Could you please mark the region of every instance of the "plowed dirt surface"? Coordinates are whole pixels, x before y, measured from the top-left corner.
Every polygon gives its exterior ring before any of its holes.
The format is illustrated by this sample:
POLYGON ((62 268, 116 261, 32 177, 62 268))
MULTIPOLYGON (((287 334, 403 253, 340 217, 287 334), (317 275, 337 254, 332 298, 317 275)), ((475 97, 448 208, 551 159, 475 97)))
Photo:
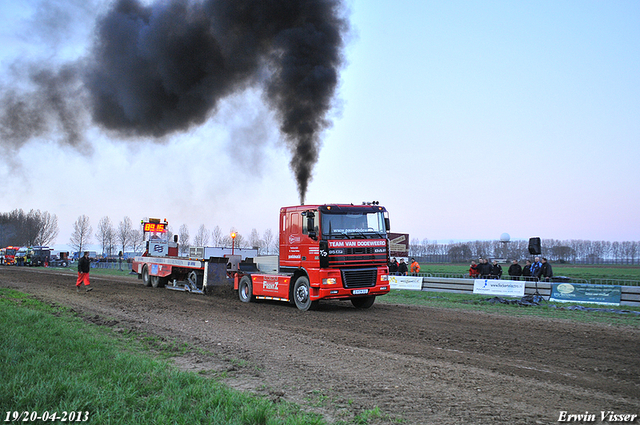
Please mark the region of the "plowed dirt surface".
POLYGON ((76 294, 73 274, 53 270, 0 267, 0 287, 12 288, 35 295, 40 300, 69 307, 86 319, 125 332, 141 332, 171 341, 184 342, 198 349, 174 360, 179 367, 215 376, 230 386, 263 395, 275 401, 286 400, 301 404, 307 410, 322 413, 329 422, 350 420, 357 414, 377 408, 382 413, 368 423, 447 424, 555 424, 563 415, 596 414, 596 423, 601 423, 601 412, 614 411, 618 414, 640 414, 640 333, 639 329, 535 318, 510 317, 465 311, 377 303, 369 310, 357 310, 347 302, 323 302, 317 311, 302 312, 282 302, 241 303, 232 290, 219 288, 211 297, 144 287, 137 278, 91 276, 95 291, 76 294))

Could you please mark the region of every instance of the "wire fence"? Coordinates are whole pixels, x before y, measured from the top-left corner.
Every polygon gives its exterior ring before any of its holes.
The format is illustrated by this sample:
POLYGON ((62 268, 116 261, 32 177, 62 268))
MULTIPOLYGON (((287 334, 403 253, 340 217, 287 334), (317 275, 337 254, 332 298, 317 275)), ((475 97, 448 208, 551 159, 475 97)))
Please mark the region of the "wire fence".
MULTIPOLYGON (((557 283, 591 284, 598 285, 636 286, 640 286, 640 280, 613 279, 599 278, 590 279, 576 278, 561 276, 552 277, 550 280, 540 279, 522 276, 521 277, 503 276, 502 275, 501 280, 513 280, 534 282, 557 283)), ((482 277, 472 277, 467 273, 420 273, 416 274, 409 274, 413 276, 426 277, 445 278, 468 279, 482 279, 482 277)))
POLYGON ((92 268, 103 269, 130 270, 131 268, 131 264, 126 261, 121 261, 123 262, 92 262, 91 265, 92 268))

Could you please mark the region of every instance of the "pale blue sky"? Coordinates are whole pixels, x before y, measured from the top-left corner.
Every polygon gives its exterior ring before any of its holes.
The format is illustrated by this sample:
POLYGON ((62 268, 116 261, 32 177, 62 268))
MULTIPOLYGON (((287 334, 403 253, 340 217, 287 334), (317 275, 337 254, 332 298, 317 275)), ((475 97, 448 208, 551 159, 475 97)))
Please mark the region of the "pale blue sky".
MULTIPOLYGON (((350 3, 352 31, 345 51, 346 63, 331 119, 334 126, 324 133, 322 150, 307 195, 307 203, 379 201, 389 209, 393 231, 408 233, 414 238, 443 241, 497 239, 506 231, 514 240, 537 236, 555 239, 640 240, 640 168, 640 3, 636 1, 460 1, 405 1, 355 0, 350 3)), ((73 222, 81 213, 89 215, 95 228, 100 218, 107 215, 116 223, 127 215, 135 222, 144 216, 166 217, 175 228, 187 223, 193 236, 200 224, 226 231, 233 227, 248 236, 252 228, 277 230, 278 207, 298 203, 298 193, 288 165, 289 155, 279 140, 277 126, 254 91, 231 98, 207 124, 159 144, 126 144, 90 128, 86 137, 94 143, 94 156, 84 157, 51 142, 33 141, 18 152, 19 167, 0 160, 0 211, 36 208, 58 214, 61 229, 58 244, 67 243, 73 222), (249 146, 236 143, 249 137, 260 144, 249 146), (79 177, 89 188, 77 185, 79 177), (40 182, 51 181, 45 189, 40 182)), ((42 37, 42 23, 34 25, 34 11, 43 3, 50 10, 67 2, 26 2, 17 9, 0 0, 0 73, 9 81, 8 71, 16 59, 46 59, 56 63, 84 54, 96 11, 108 7, 105 1, 88 8, 66 7, 56 38, 42 37)), ((46 28, 55 27, 56 19, 47 21, 46 28)))

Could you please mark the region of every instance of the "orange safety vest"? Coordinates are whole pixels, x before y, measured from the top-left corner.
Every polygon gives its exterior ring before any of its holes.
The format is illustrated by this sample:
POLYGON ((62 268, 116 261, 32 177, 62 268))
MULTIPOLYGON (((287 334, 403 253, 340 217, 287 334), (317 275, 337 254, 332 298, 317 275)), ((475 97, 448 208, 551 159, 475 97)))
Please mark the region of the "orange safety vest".
POLYGON ((420 267, 418 263, 418 262, 415 261, 411 263, 411 273, 419 273, 420 271, 420 267))

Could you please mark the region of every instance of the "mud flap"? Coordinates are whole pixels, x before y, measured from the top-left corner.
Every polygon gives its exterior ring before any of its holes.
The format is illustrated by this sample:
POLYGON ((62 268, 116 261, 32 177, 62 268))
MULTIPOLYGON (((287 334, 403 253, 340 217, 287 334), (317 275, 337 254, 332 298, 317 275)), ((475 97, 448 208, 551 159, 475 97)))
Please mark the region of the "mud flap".
POLYGON ((228 278, 227 273, 227 258, 219 257, 210 257, 208 261, 205 264, 204 287, 213 286, 226 285, 233 284, 233 280, 228 278))

